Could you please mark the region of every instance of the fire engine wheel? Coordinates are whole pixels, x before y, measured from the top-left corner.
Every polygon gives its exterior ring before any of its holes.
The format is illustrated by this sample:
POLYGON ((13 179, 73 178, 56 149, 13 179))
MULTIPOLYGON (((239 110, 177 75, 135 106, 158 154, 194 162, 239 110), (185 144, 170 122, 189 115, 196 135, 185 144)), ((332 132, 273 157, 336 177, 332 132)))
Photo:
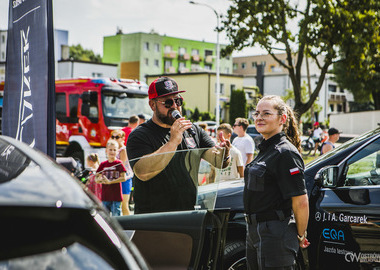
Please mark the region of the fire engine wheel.
POLYGON ((84 169, 84 156, 83 151, 77 151, 72 153, 68 156, 71 156, 78 164, 80 169, 84 169))

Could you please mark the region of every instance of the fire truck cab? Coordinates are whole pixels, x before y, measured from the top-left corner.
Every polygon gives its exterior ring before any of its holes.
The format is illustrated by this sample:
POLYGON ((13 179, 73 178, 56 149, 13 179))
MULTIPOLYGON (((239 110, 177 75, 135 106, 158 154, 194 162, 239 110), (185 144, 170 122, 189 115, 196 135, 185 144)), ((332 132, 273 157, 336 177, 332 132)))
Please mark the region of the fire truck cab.
POLYGON ((152 113, 148 103, 148 86, 144 83, 131 80, 100 78, 81 78, 77 79, 56 80, 56 135, 57 157, 61 156, 72 157, 85 166, 85 158, 89 153, 97 152, 100 156, 101 160, 105 160, 105 153, 104 148, 112 130, 124 128, 128 123, 128 120, 131 115, 144 114, 149 118, 152 113))

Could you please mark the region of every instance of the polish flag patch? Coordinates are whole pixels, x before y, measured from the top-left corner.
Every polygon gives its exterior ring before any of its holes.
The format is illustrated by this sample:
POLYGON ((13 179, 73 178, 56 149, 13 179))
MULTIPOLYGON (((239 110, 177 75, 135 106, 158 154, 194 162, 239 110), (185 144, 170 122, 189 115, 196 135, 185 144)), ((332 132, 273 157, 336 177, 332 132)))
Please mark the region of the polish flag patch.
POLYGON ((300 172, 299 168, 295 167, 296 168, 293 168, 289 170, 291 175, 299 174, 300 172))

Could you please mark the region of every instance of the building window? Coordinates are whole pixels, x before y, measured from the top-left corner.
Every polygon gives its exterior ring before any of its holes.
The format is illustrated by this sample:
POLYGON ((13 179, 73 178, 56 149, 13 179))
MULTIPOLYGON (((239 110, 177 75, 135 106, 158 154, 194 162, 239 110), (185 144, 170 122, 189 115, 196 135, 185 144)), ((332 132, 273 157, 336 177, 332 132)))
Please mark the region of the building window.
POLYGON ((238 66, 238 64, 237 63, 233 63, 233 70, 237 70, 238 66))
POLYGON ((229 74, 230 72, 229 68, 227 66, 225 69, 225 73, 229 74))
POLYGON ((236 85, 235 84, 231 84, 230 87, 230 89, 231 93, 236 90, 236 85))
POLYGON ((257 66, 257 62, 252 62, 252 68, 256 68, 257 66))
POLYGON ((172 67, 172 60, 165 60, 165 65, 164 63, 165 69, 165 70, 170 69, 168 68, 172 67))
POLYGON ((149 66, 149 60, 150 59, 146 58, 144 60, 146 66, 149 66))
POLYGON ((149 51, 149 42, 145 42, 144 45, 144 50, 149 51))
POLYGON ((205 70, 210 71, 212 68, 212 66, 207 64, 204 66, 204 68, 205 70))
POLYGON ((183 62, 179 62, 179 66, 178 70, 181 72, 185 71, 186 67, 186 64, 183 62))
POLYGON ((328 91, 331 92, 336 92, 337 90, 337 86, 335 85, 328 85, 328 91))
POLYGON ((245 63, 241 63, 241 68, 244 69, 246 68, 246 63, 244 62, 245 63))
POLYGON ((164 50, 165 53, 169 53, 172 52, 172 46, 168 45, 165 45, 164 50))
POLYGON ((155 48, 155 52, 160 52, 160 45, 157 43, 155 43, 154 48, 155 48))
POLYGON ((275 69, 275 65, 270 65, 270 69, 272 73, 275 69))
POLYGON ((191 64, 191 71, 199 71, 200 69, 200 65, 198 64, 191 64))
POLYGON ((159 60, 157 59, 154 60, 154 65, 155 67, 159 67, 159 60))
POLYGON ((103 77, 103 74, 101 73, 97 73, 93 72, 92 75, 92 77, 98 78, 103 77))
POLYGON ((192 49, 191 55, 199 55, 199 50, 197 49, 192 49))
MULTIPOLYGON (((220 94, 224 94, 224 84, 222 83, 220 83, 220 94)), ((217 84, 215 82, 215 91, 216 93, 216 88, 217 84)))
POLYGON ((183 47, 179 47, 179 55, 184 55, 186 52, 186 48, 183 47))
POLYGON ((342 104, 337 104, 337 112, 342 112, 343 111, 343 107, 342 104))
POLYGON ((334 104, 330 104, 330 112, 334 112, 334 104))
POLYGON ((213 51, 211 50, 205 50, 205 56, 212 56, 213 55, 213 51))
POLYGON ((1 38, 2 38, 2 43, 5 43, 5 36, 3 34, 1 38))

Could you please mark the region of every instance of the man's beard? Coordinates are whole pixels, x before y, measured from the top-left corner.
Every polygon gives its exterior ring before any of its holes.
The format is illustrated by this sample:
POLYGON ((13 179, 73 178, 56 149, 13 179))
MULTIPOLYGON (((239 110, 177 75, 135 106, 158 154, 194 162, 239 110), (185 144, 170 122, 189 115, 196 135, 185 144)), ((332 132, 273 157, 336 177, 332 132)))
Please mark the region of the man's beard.
POLYGON ((157 117, 162 123, 172 126, 176 119, 174 119, 171 115, 172 111, 174 111, 174 108, 173 110, 169 110, 166 115, 159 112, 158 107, 156 111, 157 113, 157 117))

